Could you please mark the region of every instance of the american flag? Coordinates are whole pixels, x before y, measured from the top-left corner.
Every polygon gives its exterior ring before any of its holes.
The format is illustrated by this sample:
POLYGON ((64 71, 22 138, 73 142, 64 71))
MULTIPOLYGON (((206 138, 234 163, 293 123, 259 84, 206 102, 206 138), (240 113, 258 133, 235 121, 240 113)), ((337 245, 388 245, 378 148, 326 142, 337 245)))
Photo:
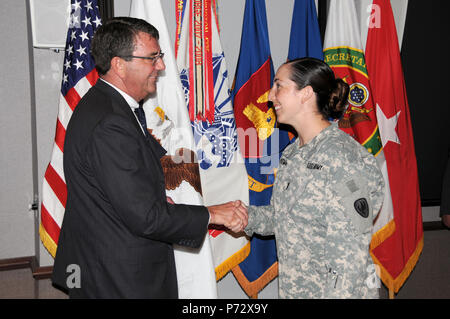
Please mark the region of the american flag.
POLYGON ((41 240, 51 255, 55 256, 61 226, 65 210, 67 192, 63 169, 64 142, 67 125, 74 110, 83 95, 96 83, 98 76, 90 50, 91 41, 95 31, 101 24, 97 0, 71 0, 70 7, 70 15, 68 19, 68 29, 65 50, 59 107, 54 144, 51 159, 45 173, 42 190, 41 221, 39 232, 41 240))

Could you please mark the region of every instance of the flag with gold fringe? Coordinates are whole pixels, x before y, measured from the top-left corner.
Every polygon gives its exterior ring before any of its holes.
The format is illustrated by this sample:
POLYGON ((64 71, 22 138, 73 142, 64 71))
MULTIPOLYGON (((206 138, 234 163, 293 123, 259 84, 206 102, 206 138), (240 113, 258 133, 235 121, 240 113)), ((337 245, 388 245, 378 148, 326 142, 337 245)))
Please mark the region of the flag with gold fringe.
MULTIPOLYGON (((213 0, 175 0, 177 26, 176 43, 177 62, 194 138, 195 152, 198 160, 203 200, 206 206, 218 204, 239 199, 248 205, 249 201, 247 175, 244 162, 239 149, 236 124, 232 108, 225 57, 220 41, 217 17, 217 3, 213 0)), ((243 234, 239 235, 231 234, 223 229, 210 229, 209 233, 215 267, 216 279, 219 280, 248 255, 249 249, 248 239, 243 234)))
POLYGON ((324 61, 330 65, 336 76, 342 78, 350 87, 347 110, 339 122, 339 128, 353 137, 375 156, 384 177, 386 190, 383 205, 375 219, 371 247, 375 247, 392 235, 395 229, 395 223, 393 217, 393 204, 391 196, 387 165, 379 130, 374 102, 361 41, 360 32, 354 0, 331 0, 330 3, 324 45, 324 61))
MULTIPOLYGON (((246 0, 239 58, 237 66, 233 94, 234 113, 237 125, 240 129, 239 143, 244 156, 248 175, 248 185, 250 196, 250 204, 257 206, 269 205, 275 178, 275 173, 281 152, 289 143, 289 136, 288 131, 278 129, 274 109, 269 106, 268 95, 274 75, 269 42, 265 2, 257 0, 246 0)), ((248 296, 256 298, 259 291, 278 275, 278 267, 275 240, 273 236, 265 237, 254 235, 251 240, 251 247, 249 256, 238 266, 233 269, 233 273, 241 286, 248 296)))
POLYGON ((90 53, 90 43, 95 31, 102 24, 96 0, 82 0, 78 1, 72 0, 70 4, 70 12, 63 64, 63 70, 59 106, 54 143, 50 162, 45 172, 42 190, 41 217, 39 232, 42 243, 53 257, 56 253, 61 225, 64 217, 67 193, 63 167, 64 144, 66 128, 73 112, 83 95, 96 83, 98 76, 93 58, 90 53))
POLYGON ((412 129, 404 79, 394 18, 389 0, 374 0, 372 7, 374 18, 379 20, 369 28, 365 54, 374 103, 376 111, 384 154, 389 175, 390 193, 392 200, 395 229, 390 237, 381 237, 376 241, 372 241, 371 254, 375 263, 380 266, 381 279, 390 291, 390 297, 397 293, 410 274, 417 262, 423 247, 423 231, 417 166, 412 129))

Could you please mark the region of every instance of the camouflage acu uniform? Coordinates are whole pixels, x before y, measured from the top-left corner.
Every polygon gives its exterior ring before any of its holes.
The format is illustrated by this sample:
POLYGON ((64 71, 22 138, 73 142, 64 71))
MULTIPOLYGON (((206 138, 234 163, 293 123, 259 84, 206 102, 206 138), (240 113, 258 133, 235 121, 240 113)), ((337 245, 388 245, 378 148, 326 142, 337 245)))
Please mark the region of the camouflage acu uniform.
POLYGON ((249 206, 249 223, 245 231, 249 236, 254 232, 264 235, 275 234, 279 264, 279 298, 378 298, 378 289, 369 289, 366 282, 374 268, 369 252, 373 220, 382 205, 384 194, 384 181, 375 159, 364 147, 338 128, 335 123, 324 130, 309 143, 300 147, 298 141, 290 145, 282 154, 270 206, 249 206))

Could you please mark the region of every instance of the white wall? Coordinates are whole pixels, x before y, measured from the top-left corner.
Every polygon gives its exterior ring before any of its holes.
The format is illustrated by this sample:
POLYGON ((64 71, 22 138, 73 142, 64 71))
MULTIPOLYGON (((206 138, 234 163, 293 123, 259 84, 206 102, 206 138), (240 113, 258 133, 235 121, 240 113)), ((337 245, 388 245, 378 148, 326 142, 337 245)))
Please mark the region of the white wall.
POLYGON ((0 147, 1 151, 0 160, 0 259, 34 255, 34 225, 35 217, 28 207, 32 201, 34 192, 33 185, 32 124, 32 115, 34 111, 31 98, 30 81, 30 57, 28 37, 26 2, 9 0, 1 2, 0 19, 0 31, 2 47, 0 54, 0 69, 2 73, 0 80, 0 147))

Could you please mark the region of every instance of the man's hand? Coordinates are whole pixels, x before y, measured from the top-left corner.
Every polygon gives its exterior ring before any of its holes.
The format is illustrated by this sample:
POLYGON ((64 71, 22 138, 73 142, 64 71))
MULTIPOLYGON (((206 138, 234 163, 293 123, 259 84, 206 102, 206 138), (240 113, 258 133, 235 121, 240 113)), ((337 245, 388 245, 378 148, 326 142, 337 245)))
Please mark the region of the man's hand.
POLYGON ((210 213, 210 224, 223 225, 229 229, 234 232, 239 232, 243 230, 247 225, 248 221, 248 216, 247 209, 243 203, 239 200, 226 203, 207 207, 210 213))

